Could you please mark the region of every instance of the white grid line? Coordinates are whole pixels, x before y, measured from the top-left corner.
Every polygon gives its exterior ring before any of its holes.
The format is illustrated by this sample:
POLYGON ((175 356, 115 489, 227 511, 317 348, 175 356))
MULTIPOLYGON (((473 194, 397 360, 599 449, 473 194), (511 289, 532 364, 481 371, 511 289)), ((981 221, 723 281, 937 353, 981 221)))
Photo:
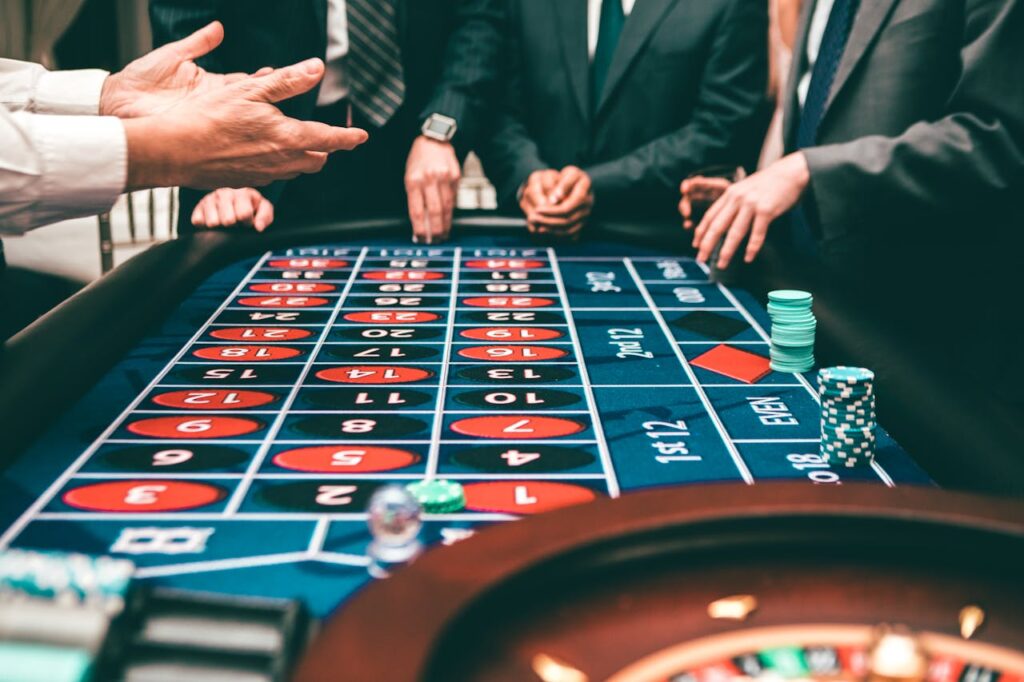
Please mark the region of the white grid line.
POLYGON ((603 430, 603 425, 597 410, 597 405, 593 390, 590 386, 589 377, 576 326, 574 320, 560 266, 554 249, 549 247, 547 253, 556 280, 563 311, 574 347, 574 354, 591 417, 592 427, 598 446, 600 456, 607 475, 607 484, 609 495, 617 498, 620 494, 620 488, 608 445, 603 430))
POLYGON ((223 512, 226 517, 237 513, 243 501, 277 436, 306 379, 313 367, 313 359, 318 353, 329 333, 332 325, 340 313, 368 249, 364 247, 353 266, 352 273, 342 292, 330 317, 321 332, 318 343, 307 359, 305 366, 282 405, 279 413, 264 437, 263 442, 253 457, 242 480, 237 486, 223 512))
POLYGON ((228 303, 245 287, 250 278, 266 260, 270 254, 266 253, 258 261, 202 326, 178 351, 175 355, 149 383, 129 404, 120 414, 90 445, 36 500, 0 537, 0 549, 8 547, 27 525, 74 476, 77 472, 120 426, 136 407, 146 398, 149 393, 170 371, 176 363, 206 331, 212 320, 223 312, 228 303))
POLYGON ((445 341, 442 347, 442 364, 439 374, 436 404, 436 417, 433 424, 427 458, 425 475, 428 480, 436 477, 439 464, 440 450, 444 420, 447 389, 446 384, 452 364, 451 354, 455 351, 453 345, 455 330, 454 323, 456 306, 458 299, 458 287, 461 268, 461 259, 462 249, 458 246, 454 252, 453 272, 451 285, 445 341))
POLYGON ((644 298, 675 353, 692 384, 706 411, 711 419, 745 483, 754 484, 754 478, 728 433, 721 419, 703 388, 700 384, 693 370, 678 344, 673 343, 674 337, 661 311, 655 304, 648 289, 641 280, 631 258, 623 259, 627 269, 636 282, 644 298))

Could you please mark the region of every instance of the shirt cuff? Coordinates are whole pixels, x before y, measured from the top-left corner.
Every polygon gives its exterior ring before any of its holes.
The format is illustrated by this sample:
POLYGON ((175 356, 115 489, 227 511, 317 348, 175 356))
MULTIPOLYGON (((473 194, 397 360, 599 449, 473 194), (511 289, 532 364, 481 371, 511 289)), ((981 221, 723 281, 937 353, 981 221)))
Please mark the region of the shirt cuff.
POLYGON ((36 85, 33 112, 41 114, 55 114, 89 116, 98 115, 102 89, 109 72, 96 69, 85 70, 47 71, 41 75, 36 85))
POLYGON ((102 213, 110 209, 125 188, 127 177, 127 140, 123 125, 117 117, 35 115, 33 119, 32 132, 36 149, 40 150, 43 167, 39 197, 55 211, 81 215, 92 215, 102 213))

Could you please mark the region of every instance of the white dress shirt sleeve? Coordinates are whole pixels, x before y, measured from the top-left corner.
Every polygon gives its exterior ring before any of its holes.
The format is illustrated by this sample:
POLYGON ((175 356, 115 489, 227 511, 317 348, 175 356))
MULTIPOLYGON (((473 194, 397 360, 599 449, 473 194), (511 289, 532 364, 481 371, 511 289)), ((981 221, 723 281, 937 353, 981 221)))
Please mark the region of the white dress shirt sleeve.
POLYGON ((0 221, 0 235, 20 234, 37 227, 70 218, 92 215, 108 210, 125 187, 127 175, 127 144, 123 126, 117 118, 98 116, 100 93, 108 73, 94 70, 51 72, 36 64, 0 59, 0 221))

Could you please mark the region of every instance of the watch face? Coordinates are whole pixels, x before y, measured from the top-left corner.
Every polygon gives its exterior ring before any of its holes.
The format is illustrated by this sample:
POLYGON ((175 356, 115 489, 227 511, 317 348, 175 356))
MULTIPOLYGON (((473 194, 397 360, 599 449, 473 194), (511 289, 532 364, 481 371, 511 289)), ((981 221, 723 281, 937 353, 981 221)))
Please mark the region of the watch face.
POLYGON ((448 134, 452 127, 451 123, 435 118, 431 118, 426 122, 425 131, 427 131, 439 135, 444 136, 448 134))

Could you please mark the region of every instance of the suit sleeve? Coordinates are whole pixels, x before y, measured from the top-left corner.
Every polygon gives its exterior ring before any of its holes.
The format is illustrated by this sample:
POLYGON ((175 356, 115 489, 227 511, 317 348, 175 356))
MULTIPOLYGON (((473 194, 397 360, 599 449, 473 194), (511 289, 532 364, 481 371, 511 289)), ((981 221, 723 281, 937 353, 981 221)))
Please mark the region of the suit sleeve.
MULTIPOLYGON (((542 159, 539 148, 525 125, 526 115, 524 108, 526 97, 522 75, 524 71, 521 45, 516 37, 518 32, 511 30, 506 31, 502 54, 503 62, 500 71, 504 92, 496 101, 491 120, 477 150, 487 175, 496 188, 499 204, 504 207, 514 206, 519 189, 534 171, 549 168, 548 164, 542 159)), ((509 16, 510 25, 514 19, 509 16)))
POLYGON ((455 26, 446 48, 443 73, 432 98, 421 114, 424 119, 435 112, 454 118, 460 127, 453 141, 461 156, 467 153, 477 141, 488 100, 493 97, 498 82, 500 44, 505 10, 503 0, 458 0, 455 18, 455 26))
POLYGON ((641 191, 651 194, 677 193, 680 182, 688 174, 704 166, 723 163, 746 164, 756 153, 756 139, 763 116, 767 90, 768 30, 767 3, 754 0, 734 0, 723 17, 712 44, 693 116, 684 127, 654 140, 621 157, 585 168, 591 177, 596 198, 600 203, 602 195, 641 191))
POLYGON ((914 124, 897 137, 871 136, 845 143, 805 149, 820 224, 827 239, 853 232, 881 205, 896 213, 947 214, 1005 202, 1024 188, 1024 90, 1020 81, 1024 65, 1024 1, 968 0, 964 16, 964 37, 960 52, 962 71, 943 118, 914 124))

